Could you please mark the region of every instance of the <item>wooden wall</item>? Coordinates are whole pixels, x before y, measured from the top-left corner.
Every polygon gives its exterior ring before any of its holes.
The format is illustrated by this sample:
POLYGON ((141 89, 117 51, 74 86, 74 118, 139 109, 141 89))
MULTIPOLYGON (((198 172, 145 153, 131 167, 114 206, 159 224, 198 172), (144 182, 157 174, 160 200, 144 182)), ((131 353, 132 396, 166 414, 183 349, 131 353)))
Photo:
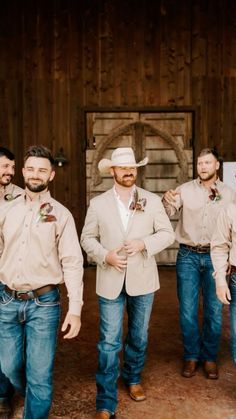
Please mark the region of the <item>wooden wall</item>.
POLYGON ((53 189, 56 198, 69 207, 75 216, 79 229, 83 223, 85 207, 85 170, 84 159, 86 143, 81 118, 81 110, 87 106, 112 108, 117 107, 172 107, 191 106, 198 107, 197 134, 195 140, 197 150, 208 145, 217 145, 225 160, 236 160, 236 148, 234 144, 236 125, 236 6, 234 0, 67 0, 20 0, 1 0, 0 5, 0 143, 6 145, 16 153, 18 168, 16 179, 20 183, 20 167, 25 148, 34 143, 42 143, 50 147, 55 153, 62 146, 70 164, 58 170, 53 189))

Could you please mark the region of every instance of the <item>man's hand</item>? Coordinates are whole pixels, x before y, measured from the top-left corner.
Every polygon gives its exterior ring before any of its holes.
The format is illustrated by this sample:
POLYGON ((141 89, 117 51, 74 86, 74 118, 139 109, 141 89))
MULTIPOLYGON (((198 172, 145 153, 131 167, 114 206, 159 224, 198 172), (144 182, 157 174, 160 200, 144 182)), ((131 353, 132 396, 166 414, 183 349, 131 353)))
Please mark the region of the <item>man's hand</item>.
POLYGON ((230 304, 231 298, 230 290, 229 289, 227 285, 223 286, 218 286, 216 289, 216 293, 218 298, 222 303, 226 304, 230 304))
POLYGON ((124 248, 122 247, 120 247, 113 250, 109 251, 107 255, 106 254, 105 262, 113 267, 120 272, 123 272, 124 268, 125 270, 127 266, 127 260, 126 256, 121 256, 117 254, 124 248))
POLYGON ((169 189, 171 190, 169 190, 165 193, 163 197, 165 201, 169 204, 173 204, 176 203, 176 196, 180 194, 181 193, 174 191, 176 190, 169 189))
POLYGON ((132 256, 141 251, 144 250, 145 246, 144 242, 141 240, 126 240, 124 243, 124 248, 128 256, 132 256))
POLYGON ((64 334, 64 339, 70 339, 76 337, 79 333, 81 326, 81 320, 80 316, 75 315, 68 313, 67 314, 61 329, 62 332, 65 332, 69 325, 69 330, 67 334, 65 336, 64 334))

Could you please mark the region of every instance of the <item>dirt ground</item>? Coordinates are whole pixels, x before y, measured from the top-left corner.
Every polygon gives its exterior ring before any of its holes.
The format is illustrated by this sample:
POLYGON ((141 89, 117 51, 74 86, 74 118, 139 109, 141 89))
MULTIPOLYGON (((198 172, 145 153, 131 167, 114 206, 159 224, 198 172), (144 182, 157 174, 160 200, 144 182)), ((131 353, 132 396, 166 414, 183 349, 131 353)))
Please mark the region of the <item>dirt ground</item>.
MULTIPOLYGON (((121 419, 221 419, 236 419, 236 369, 232 362, 230 350, 229 321, 227 308, 224 309, 224 319, 221 348, 219 356, 220 378, 216 380, 207 380, 200 366, 196 376, 189 379, 183 378, 180 374, 182 363, 182 344, 178 320, 178 305, 176 295, 175 268, 159 268, 161 288, 156 294, 150 325, 149 343, 146 364, 143 373, 143 385, 146 391, 147 400, 138 403, 130 399, 122 382, 118 382, 119 394, 119 403, 116 418, 121 419)), ((95 267, 85 269, 85 289, 81 331, 79 337, 71 341, 64 341, 60 335, 55 365, 54 386, 54 401, 50 417, 52 419, 84 419, 93 418, 95 414, 95 401, 96 389, 94 377, 97 363, 96 345, 98 338, 98 312, 97 299, 95 293, 95 267)), ((66 310, 65 295, 63 295, 63 309, 66 310)))

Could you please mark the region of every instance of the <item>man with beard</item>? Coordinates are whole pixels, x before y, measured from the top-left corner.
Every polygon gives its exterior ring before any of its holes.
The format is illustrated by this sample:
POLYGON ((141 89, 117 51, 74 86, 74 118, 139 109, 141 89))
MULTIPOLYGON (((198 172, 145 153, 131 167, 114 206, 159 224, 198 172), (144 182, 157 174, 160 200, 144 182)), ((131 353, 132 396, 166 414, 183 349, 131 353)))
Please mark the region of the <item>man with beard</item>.
MULTIPOLYGON (((6 204, 19 196, 23 191, 21 188, 11 183, 15 172, 15 159, 14 155, 11 151, 4 147, 0 147, 0 211, 6 204)), ((0 418, 8 417, 10 414, 11 408, 10 404, 13 392, 13 389, 8 379, 4 375, 0 368, 0 418)), ((0 282, 0 293, 1 293, 3 286, 0 282)))
POLYGON ((114 182, 113 188, 91 200, 81 238, 81 245, 87 253, 97 264, 97 276, 96 291, 98 296, 100 315, 100 339, 98 345, 98 367, 96 375, 97 392, 96 405, 96 419, 106 419, 112 417, 116 411, 117 403, 117 379, 119 375, 119 353, 122 348, 122 326, 125 305, 128 313, 128 331, 125 341, 122 373, 122 378, 127 386, 130 397, 136 401, 143 401, 146 397, 141 384, 141 372, 144 366, 148 335, 148 327, 155 290, 159 289, 158 273, 154 255, 174 242, 174 233, 159 197, 135 185, 137 174, 137 167, 146 165, 148 161, 147 157, 137 164, 132 148, 118 148, 112 152, 111 160, 102 158, 98 166, 101 173, 109 173, 113 176, 114 182))
POLYGON ((169 217, 180 211, 179 218, 176 229, 176 239, 180 244, 176 262, 177 282, 177 290, 179 302, 180 318, 184 349, 184 362, 182 375, 187 378, 194 376, 199 362, 203 362, 203 366, 207 379, 218 379, 218 370, 216 362, 221 333, 222 315, 222 305, 216 296, 215 283, 212 276, 213 268, 210 253, 210 243, 220 209, 236 199, 236 195, 234 191, 219 180, 217 175, 220 165, 219 156, 215 149, 206 148, 201 151, 197 160, 197 168, 198 178, 165 193, 163 197, 163 203, 169 217), (200 331, 198 316, 200 288, 202 290, 203 308, 202 330, 200 331))
POLYGON ((48 418, 50 408, 52 400, 52 384, 53 366, 60 315, 60 307, 59 284, 65 282, 69 298, 69 308, 62 326, 62 331, 66 331, 64 338, 69 339, 78 335, 81 326, 80 315, 82 306, 83 276, 83 260, 75 225, 72 215, 65 207, 52 198, 48 190, 48 185, 54 179, 53 159, 49 150, 42 146, 33 146, 26 152, 23 173, 25 189, 23 194, 8 204, 6 208, 0 214, 0 281, 5 285, 0 301, 0 356, 3 373, 9 378, 16 391, 25 397, 23 418, 28 419, 37 419, 48 418))
POLYGON ((15 198, 20 194, 24 191, 19 187, 11 183, 15 172, 15 158, 13 153, 9 150, 4 147, 0 147, 0 208, 6 201, 10 201, 15 198))

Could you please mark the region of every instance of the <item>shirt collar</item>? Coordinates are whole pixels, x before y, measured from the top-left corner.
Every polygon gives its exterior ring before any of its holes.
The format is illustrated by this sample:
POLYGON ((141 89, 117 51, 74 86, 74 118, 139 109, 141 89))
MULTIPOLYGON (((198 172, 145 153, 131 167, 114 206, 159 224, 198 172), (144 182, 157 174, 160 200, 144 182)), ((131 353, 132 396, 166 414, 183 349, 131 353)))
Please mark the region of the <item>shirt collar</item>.
MULTIPOLYGON (((217 187, 221 185, 222 182, 220 181, 219 176, 212 185, 213 186, 217 187)), ((202 186, 202 182, 199 176, 196 180, 196 181, 199 186, 202 186)))
POLYGON ((49 191, 42 191, 37 197, 37 199, 33 200, 31 200, 27 194, 26 189, 25 191, 22 195, 23 198, 26 203, 39 203, 41 204, 47 202, 51 200, 51 195, 49 191))
MULTIPOLYGON (((136 185, 133 185, 133 186, 130 192, 130 199, 132 200, 134 196, 134 194, 136 190, 136 185)), ((120 199, 120 196, 117 191, 115 186, 114 184, 113 189, 114 193, 116 198, 119 199, 120 199)))

